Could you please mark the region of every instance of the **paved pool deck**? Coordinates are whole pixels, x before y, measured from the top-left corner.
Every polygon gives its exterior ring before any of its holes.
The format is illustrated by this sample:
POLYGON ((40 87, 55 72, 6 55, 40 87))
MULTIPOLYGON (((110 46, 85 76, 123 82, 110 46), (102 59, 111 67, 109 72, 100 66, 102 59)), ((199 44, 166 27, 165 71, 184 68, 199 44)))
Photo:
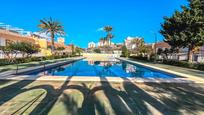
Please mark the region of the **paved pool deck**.
POLYGON ((68 82, 58 81, 59 82, 49 81, 0 81, 0 114, 3 115, 204 115, 204 84, 186 83, 142 83, 124 82, 120 83, 104 82, 74 82, 66 81, 68 82))
POLYGON ((45 76, 27 75, 22 75, 18 76, 13 76, 4 78, 0 78, 0 80, 14 80, 21 81, 25 80, 30 81, 41 81, 56 82, 64 82, 68 81, 75 82, 103 82, 120 83, 126 82, 143 83, 204 83, 204 82, 197 82, 189 80, 187 80, 184 78, 173 78, 169 79, 155 78, 131 78, 113 77, 103 77, 103 78, 96 76, 45 76))

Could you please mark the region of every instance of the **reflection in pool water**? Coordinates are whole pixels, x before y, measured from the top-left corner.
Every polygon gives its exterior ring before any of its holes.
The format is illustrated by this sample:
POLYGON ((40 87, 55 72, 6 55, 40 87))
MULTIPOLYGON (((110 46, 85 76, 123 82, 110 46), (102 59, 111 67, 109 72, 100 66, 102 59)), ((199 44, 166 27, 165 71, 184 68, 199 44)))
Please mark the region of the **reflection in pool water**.
POLYGON ((149 78, 173 78, 176 76, 169 75, 158 71, 152 70, 149 69, 141 66, 129 64, 129 63, 121 61, 87 61, 83 60, 70 64, 66 65, 51 69, 47 70, 47 71, 31 73, 35 75, 37 74, 44 75, 42 74, 57 76, 91 76, 110 77, 130 77, 149 78))

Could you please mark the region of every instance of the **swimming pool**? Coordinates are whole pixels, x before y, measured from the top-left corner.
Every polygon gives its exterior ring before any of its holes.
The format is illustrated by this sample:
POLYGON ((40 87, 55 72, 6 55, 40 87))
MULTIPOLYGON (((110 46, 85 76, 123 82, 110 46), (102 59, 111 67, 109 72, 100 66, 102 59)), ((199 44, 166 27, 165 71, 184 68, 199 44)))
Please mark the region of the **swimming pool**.
POLYGON ((43 71, 38 71, 27 74, 30 75, 40 75, 59 76, 90 76, 111 77, 119 77, 128 78, 126 77, 135 78, 164 78, 166 79, 175 78, 176 76, 162 72, 148 68, 138 65, 134 65, 127 62, 116 60, 118 61, 93 61, 82 60, 69 64, 57 67, 43 71))

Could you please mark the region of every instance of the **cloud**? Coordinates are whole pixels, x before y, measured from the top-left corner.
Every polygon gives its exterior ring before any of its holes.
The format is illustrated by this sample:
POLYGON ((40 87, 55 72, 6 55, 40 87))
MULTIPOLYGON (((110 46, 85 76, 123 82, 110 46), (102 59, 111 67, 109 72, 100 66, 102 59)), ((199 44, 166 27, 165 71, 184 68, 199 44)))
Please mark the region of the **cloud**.
POLYGON ((45 33, 38 32, 34 32, 34 34, 38 35, 45 38, 49 38, 49 36, 45 33))
POLYGON ((99 28, 96 30, 97 32, 104 31, 104 28, 102 27, 100 28, 99 28))

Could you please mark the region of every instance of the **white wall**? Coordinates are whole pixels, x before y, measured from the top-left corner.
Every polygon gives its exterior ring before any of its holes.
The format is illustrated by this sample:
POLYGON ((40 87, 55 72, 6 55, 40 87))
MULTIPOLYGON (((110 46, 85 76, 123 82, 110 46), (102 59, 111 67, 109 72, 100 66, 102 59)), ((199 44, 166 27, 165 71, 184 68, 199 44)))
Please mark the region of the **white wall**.
POLYGON ((4 38, 0 38, 0 46, 5 46, 6 44, 6 40, 4 38))
POLYGON ((109 60, 114 60, 116 56, 117 57, 120 57, 120 54, 104 54, 90 53, 83 53, 83 57, 87 58, 88 61, 89 59, 92 60, 103 61, 108 60, 111 61, 109 60))
POLYGON ((204 56, 199 56, 197 61, 201 63, 204 63, 204 56))

